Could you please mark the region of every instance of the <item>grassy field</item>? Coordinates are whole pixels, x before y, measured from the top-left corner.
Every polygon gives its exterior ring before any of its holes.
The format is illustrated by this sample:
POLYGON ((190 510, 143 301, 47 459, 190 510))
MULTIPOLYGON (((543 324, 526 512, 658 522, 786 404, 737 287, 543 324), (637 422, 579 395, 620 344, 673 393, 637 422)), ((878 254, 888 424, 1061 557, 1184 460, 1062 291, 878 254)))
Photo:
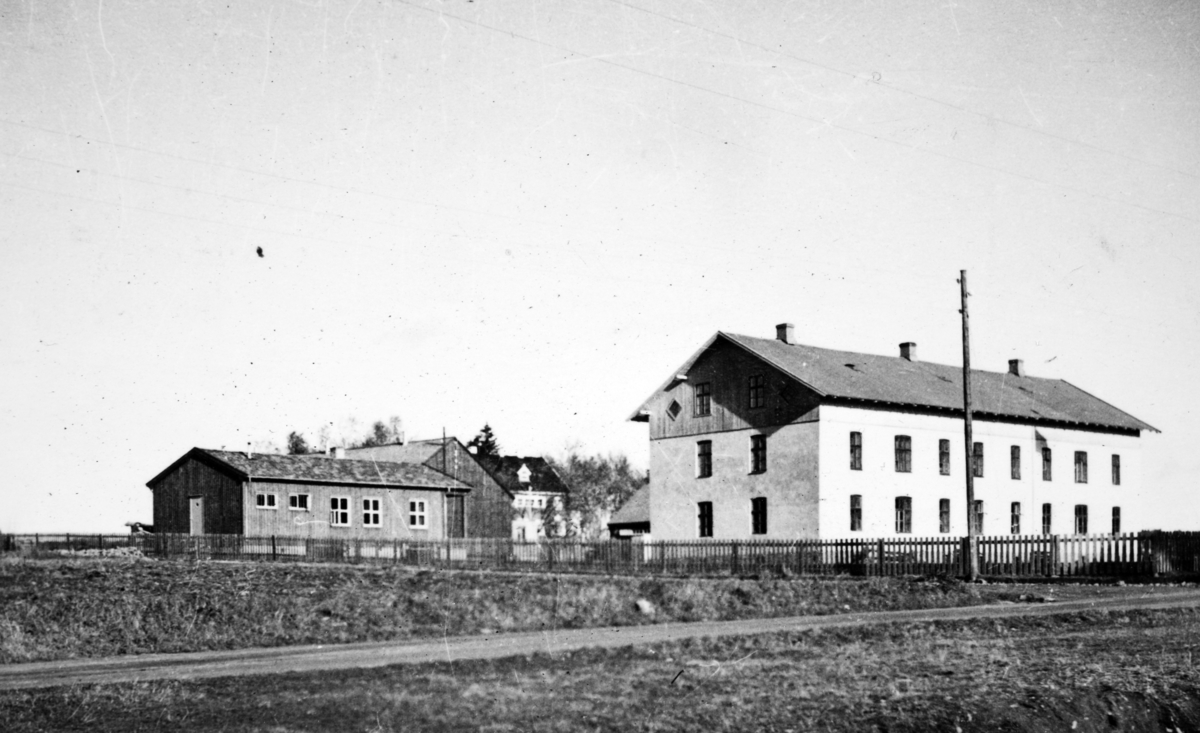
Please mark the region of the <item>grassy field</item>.
POLYGON ((678 579, 416 571, 397 567, 128 560, 0 560, 0 663, 127 654, 381 640, 541 629, 748 618, 972 605, 1022 595, 1016 590, 999 590, 955 582, 902 579, 678 579))
POLYGON ((1200 731, 1200 614, 1192 610, 1103 613, 1003 620, 899 625, 706 640, 646 647, 361 671, 204 681, 139 683, 48 691, 0 693, 0 715, 9 731, 88 730, 364 731, 460 730, 509 731, 711 731, 1182 731, 1200 731))

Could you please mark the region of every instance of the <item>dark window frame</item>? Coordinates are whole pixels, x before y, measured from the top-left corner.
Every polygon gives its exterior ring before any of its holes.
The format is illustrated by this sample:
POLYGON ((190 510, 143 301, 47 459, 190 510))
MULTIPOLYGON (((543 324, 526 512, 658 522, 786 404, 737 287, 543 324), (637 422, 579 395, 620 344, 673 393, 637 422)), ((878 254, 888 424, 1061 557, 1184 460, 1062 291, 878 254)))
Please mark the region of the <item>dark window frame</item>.
POLYGON ((1121 471, 1120 454, 1112 454, 1111 464, 1112 468, 1112 485, 1121 485, 1121 471))
POLYGON ((1021 480, 1021 447, 1013 444, 1010 448, 1010 474, 1012 480, 1021 480))
POLYGON ((713 503, 710 501, 702 501, 698 503, 698 536, 701 538, 709 538, 713 537, 713 503))
POLYGON ((939 532, 943 534, 948 534, 951 530, 951 500, 947 498, 943 498, 939 500, 939 532))
POLYGON ((862 470, 862 436, 861 432, 855 431, 850 431, 850 470, 862 470))
POLYGON ((984 477, 984 444, 980 441, 974 441, 972 451, 972 466, 973 476, 980 478, 984 477))
POLYGON ((767 472, 767 436, 762 434, 751 435, 750 456, 750 474, 762 474, 767 472))
POLYGON ((1052 505, 1049 503, 1042 503, 1042 535, 1050 535, 1052 532, 1052 505))
POLYGON ((951 455, 950 440, 946 439, 939 439, 939 471, 940 475, 947 476, 951 475, 951 455))
POLYGON ((852 494, 850 497, 850 531, 855 532, 861 532, 863 528, 862 519, 862 496, 859 494, 852 494))
POLYGON ((1042 447, 1042 481, 1052 481, 1052 450, 1048 447, 1042 447))
POLYGON ((901 473, 912 473, 912 451, 911 436, 905 435, 896 435, 894 439, 895 453, 894 457, 895 461, 895 471, 901 473))
POLYGON ((755 497, 751 499, 751 535, 764 535, 768 533, 767 497, 755 497))
POLYGON ((895 534, 912 534, 912 497, 902 496, 895 497, 895 534))
POLYGON ((749 409, 759 409, 765 407, 765 377, 759 374, 749 376, 748 383, 748 395, 749 409))
POLYGON ((1120 534, 1121 530, 1121 508, 1117 506, 1112 507, 1111 520, 1111 532, 1114 536, 1120 534))
POLYGON ((711 408, 712 388, 711 382, 704 382, 696 384, 694 392, 694 417, 702 417, 711 416, 712 412, 711 408))
POLYGON ((984 513, 985 508, 983 500, 975 500, 973 510, 971 514, 971 521, 974 528, 974 534, 978 536, 983 535, 984 513))
POLYGON ((713 474, 712 451, 712 440, 702 440, 697 442, 697 478, 710 478, 713 474))
POLYGON ((1010 506, 1010 534, 1017 535, 1021 535, 1021 502, 1012 502, 1010 506))
POLYGON ((1074 451, 1075 484, 1088 484, 1088 455, 1086 451, 1074 451))
POLYGON ((1088 505, 1084 504, 1078 504, 1074 506, 1075 514, 1075 534, 1080 535, 1086 535, 1088 532, 1088 505))

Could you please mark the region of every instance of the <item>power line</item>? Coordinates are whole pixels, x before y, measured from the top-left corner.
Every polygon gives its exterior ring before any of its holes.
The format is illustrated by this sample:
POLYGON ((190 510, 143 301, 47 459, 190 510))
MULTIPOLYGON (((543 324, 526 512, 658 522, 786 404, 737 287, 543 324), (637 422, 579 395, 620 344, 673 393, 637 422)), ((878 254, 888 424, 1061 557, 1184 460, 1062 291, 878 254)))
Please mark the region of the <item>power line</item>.
MULTIPOLYGON (((1195 179, 1200 179, 1200 175, 1170 166, 1112 150, 1074 138, 1058 134, 1015 121, 991 115, 931 96, 915 92, 880 80, 874 82, 877 86, 924 101, 978 117, 987 121, 1002 124, 1056 140, 1076 145, 1130 161, 1172 172, 1195 179)), ((695 29, 773 54, 853 79, 860 78, 856 73, 767 46, 662 13, 619 0, 608 0, 609 2, 695 29)))
POLYGON ((1076 187, 1050 181, 1009 169, 980 162, 863 131, 827 120, 821 119, 768 104, 617 62, 612 59, 588 55, 570 48, 545 41, 438 9, 434 10, 406 0, 392 0, 398 4, 405 5, 442 18, 449 18, 490 31, 603 64, 748 105, 908 149, 964 164, 1076 193, 1099 200, 1198 223, 1200 219, 1180 213, 1158 209, 1146 205, 1114 198, 1076 187))

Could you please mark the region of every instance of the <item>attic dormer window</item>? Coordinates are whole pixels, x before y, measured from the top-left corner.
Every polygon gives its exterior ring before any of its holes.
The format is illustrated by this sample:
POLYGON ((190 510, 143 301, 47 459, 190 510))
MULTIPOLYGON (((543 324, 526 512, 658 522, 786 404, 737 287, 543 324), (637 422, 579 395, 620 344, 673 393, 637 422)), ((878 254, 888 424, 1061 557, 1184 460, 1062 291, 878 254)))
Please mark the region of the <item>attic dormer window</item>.
POLYGON ((519 483, 524 484, 530 483, 531 473, 530 469, 523 463, 517 472, 517 476, 519 483))

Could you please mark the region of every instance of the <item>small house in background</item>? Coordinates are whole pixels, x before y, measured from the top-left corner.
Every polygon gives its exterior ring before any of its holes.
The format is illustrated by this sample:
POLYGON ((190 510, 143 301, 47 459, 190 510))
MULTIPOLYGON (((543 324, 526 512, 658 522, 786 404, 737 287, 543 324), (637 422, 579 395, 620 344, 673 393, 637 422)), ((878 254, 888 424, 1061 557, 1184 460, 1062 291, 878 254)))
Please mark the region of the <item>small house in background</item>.
MULTIPOLYGON (((512 531, 512 510, 514 498, 479 462, 476 457, 455 436, 367 447, 346 449, 346 458, 422 465, 444 474, 471 487, 471 491, 461 498, 464 519, 462 523, 463 534, 451 537, 494 538, 509 538, 512 531)), ((452 522, 451 527, 460 526, 452 522)))
POLYGON ((569 489, 546 459, 538 457, 502 456, 480 456, 479 462, 504 489, 512 496, 510 528, 512 539, 519 541, 532 541, 545 536, 546 522, 544 513, 553 501, 556 513, 551 521, 555 534, 562 535, 566 529, 565 504, 569 494, 569 489))
POLYGON ((461 505, 473 487, 424 465, 320 456, 259 454, 193 448, 146 484, 153 491, 154 527, 157 533, 217 534, 346 539, 440 539, 463 535, 461 505))
POLYGON ((622 539, 631 537, 635 535, 642 535, 651 533, 650 512, 650 488, 648 483, 637 490, 613 515, 608 524, 611 539, 622 539))

